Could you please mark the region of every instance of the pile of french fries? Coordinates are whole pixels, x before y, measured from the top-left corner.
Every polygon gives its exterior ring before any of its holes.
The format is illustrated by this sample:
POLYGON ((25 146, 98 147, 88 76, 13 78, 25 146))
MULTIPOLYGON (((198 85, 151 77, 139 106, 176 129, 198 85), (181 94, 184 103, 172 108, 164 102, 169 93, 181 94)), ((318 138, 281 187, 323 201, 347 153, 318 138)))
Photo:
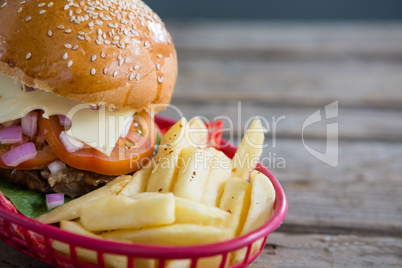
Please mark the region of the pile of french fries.
MULTIPOLYGON (((178 122, 163 136, 158 150, 151 164, 131 175, 120 176, 103 187, 71 201, 37 218, 37 220, 48 224, 59 223, 61 229, 86 236, 130 243, 175 246, 210 244, 227 240, 246 234, 260 227, 267 222, 272 215, 275 198, 275 190, 269 179, 263 174, 254 170, 262 152, 265 131, 259 119, 255 119, 247 131, 233 159, 229 159, 225 154, 211 147, 207 148, 208 132, 202 120, 196 117, 188 121, 184 117, 178 122)), ((123 256, 105 254, 105 263, 107 267, 127 267, 127 258, 123 256)), ((97 264, 97 255, 95 251, 78 247, 76 252, 79 260, 97 264)), ((243 248, 230 253, 225 266, 237 264, 243 261, 247 250, 243 248)), ((219 267, 222 255, 199 259, 196 267, 219 267)), ((154 259, 135 258, 135 267, 157 267, 158 261, 154 259)), ((66 256, 70 255, 69 245, 58 241, 53 241, 52 246, 59 253, 66 256)), ((191 260, 167 260, 166 267, 191 267, 191 260)), ((251 251, 252 255, 258 251, 263 240, 261 239, 253 243, 251 251)))

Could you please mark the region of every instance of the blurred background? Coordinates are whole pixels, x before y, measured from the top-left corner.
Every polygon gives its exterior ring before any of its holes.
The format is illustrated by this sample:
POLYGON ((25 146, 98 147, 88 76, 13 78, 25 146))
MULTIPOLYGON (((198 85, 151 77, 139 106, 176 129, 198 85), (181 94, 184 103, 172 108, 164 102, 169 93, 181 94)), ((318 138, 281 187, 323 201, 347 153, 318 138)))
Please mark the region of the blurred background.
POLYGON ((201 116, 208 120, 225 119, 224 138, 237 145, 253 116, 261 116, 268 131, 262 160, 283 185, 289 201, 289 210, 283 226, 269 237, 261 256, 254 262, 253 267, 399 267, 402 262, 402 79, 402 0, 305 0, 301 1, 221 0, 188 1, 182 0, 146 0, 148 4, 161 16, 172 36, 178 53, 179 74, 171 107, 161 113, 173 118, 201 116), (306 124, 314 113, 318 121, 306 124), (337 160, 330 163, 326 159, 337 160))
POLYGON ((399 0, 305 0, 301 1, 293 0, 275 0, 271 1, 251 0, 211 0, 197 1, 175 0, 168 1, 158 0, 148 0, 147 2, 162 18, 167 19, 250 19, 277 20, 382 20, 396 20, 402 18, 402 2, 399 0))

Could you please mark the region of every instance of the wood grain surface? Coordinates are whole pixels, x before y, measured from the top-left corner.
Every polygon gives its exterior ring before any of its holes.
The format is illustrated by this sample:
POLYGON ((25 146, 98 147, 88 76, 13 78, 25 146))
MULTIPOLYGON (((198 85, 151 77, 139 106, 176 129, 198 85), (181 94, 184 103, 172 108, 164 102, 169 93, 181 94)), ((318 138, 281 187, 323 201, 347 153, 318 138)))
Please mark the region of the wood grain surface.
MULTIPOLYGON (((401 267, 402 261, 402 45, 402 23, 285 23, 205 21, 201 22, 166 22, 175 42, 179 58, 179 76, 171 107, 161 113, 173 117, 201 115, 210 120, 219 117, 230 118, 234 130, 225 129, 224 137, 237 145, 248 119, 256 115, 263 117, 270 128, 266 138, 263 160, 279 180, 284 188, 289 202, 289 211, 283 225, 269 237, 262 253, 250 267, 401 267), (325 164, 307 151, 306 147, 325 153, 328 123, 337 123, 339 131, 339 164, 335 167, 325 164), (319 109, 324 119, 325 106, 336 101, 339 105, 338 116, 303 128, 306 119, 319 109)), ((0 267, 48 267, 0 243, 0 267)), ((229 128, 231 123, 227 120, 224 127, 229 128)))

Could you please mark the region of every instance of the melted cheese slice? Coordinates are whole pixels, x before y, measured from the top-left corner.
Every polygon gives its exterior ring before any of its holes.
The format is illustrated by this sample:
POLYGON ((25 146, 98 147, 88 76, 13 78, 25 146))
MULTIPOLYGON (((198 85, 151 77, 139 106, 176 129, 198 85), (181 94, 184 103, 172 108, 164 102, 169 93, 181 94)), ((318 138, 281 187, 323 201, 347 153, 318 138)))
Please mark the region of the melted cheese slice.
POLYGON ((71 127, 66 134, 92 147, 109 156, 114 148, 119 137, 126 134, 129 126, 131 125, 134 110, 123 110, 111 111, 105 106, 98 110, 92 110, 88 104, 71 100, 42 90, 26 91, 22 91, 22 83, 18 80, 0 73, 0 123, 24 117, 29 112, 37 109, 44 110, 43 117, 48 118, 53 115, 63 115, 68 117, 71 121, 71 127))

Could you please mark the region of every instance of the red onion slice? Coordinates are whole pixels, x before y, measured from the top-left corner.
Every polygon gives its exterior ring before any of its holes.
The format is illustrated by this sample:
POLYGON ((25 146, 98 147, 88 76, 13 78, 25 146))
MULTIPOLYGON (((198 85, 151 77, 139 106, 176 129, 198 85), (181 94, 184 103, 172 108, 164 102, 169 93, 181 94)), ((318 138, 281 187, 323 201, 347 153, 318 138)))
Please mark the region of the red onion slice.
POLYGON ((12 126, 6 128, 0 129, 0 143, 5 144, 13 144, 18 143, 22 141, 22 131, 21 126, 12 126))
POLYGON ((37 153, 37 151, 33 142, 31 142, 19 146, 2 155, 2 160, 4 164, 10 167, 14 167, 24 162, 35 158, 37 153))
POLYGON ((46 197, 46 201, 48 210, 50 210, 54 208, 64 204, 64 194, 60 193, 57 193, 53 194, 47 194, 46 197))
POLYGON ((53 162, 49 164, 48 163, 48 167, 52 174, 54 174, 62 170, 66 169, 66 167, 65 163, 60 160, 57 160, 53 162))
POLYGON ((81 142, 71 137, 64 131, 62 131, 59 137, 66 150, 71 153, 80 150, 83 146, 84 144, 81 142))
POLYGON ((59 121, 62 126, 70 126, 71 124, 71 120, 67 117, 63 115, 58 115, 59 121))
POLYGON ((21 119, 21 123, 22 131, 23 133, 31 138, 33 138, 37 133, 37 129, 38 113, 34 111, 31 112, 26 115, 26 116, 21 119))

